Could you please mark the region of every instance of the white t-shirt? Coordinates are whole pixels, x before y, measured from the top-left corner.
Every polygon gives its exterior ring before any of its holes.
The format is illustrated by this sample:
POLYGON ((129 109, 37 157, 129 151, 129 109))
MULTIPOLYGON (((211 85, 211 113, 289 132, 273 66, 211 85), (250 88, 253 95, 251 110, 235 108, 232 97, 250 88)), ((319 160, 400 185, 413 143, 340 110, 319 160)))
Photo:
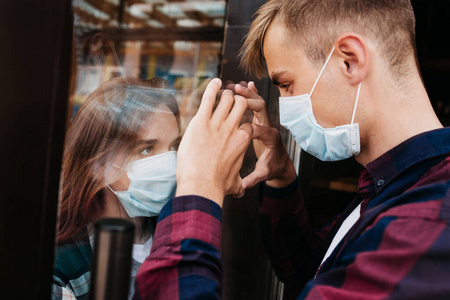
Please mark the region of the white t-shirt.
POLYGON ((146 257, 150 254, 150 250, 152 245, 153 238, 151 237, 148 241, 143 244, 133 244, 132 255, 133 258, 140 263, 143 263, 146 257))
POLYGON ((338 231, 334 237, 322 261, 320 265, 322 265, 328 257, 329 257, 336 247, 345 236, 348 232, 353 226, 356 223, 360 216, 361 202, 345 220, 340 227, 338 231))
MULTIPOLYGON (((143 244, 133 244, 132 254, 132 258, 136 260, 138 262, 142 264, 147 256, 149 255, 153 240, 153 237, 151 237, 143 244)), ((93 233, 89 237, 92 249, 94 249, 94 242, 95 238, 93 233)))

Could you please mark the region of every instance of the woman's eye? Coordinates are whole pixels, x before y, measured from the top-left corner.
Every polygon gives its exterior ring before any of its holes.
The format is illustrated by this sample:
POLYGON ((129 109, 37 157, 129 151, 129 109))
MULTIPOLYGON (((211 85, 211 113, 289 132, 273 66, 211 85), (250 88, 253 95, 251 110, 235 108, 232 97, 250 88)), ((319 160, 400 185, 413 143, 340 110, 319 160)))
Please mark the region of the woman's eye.
POLYGON ((139 153, 142 155, 149 155, 151 154, 153 149, 152 147, 147 147, 149 148, 146 148, 139 153))
POLYGON ((280 85, 279 88, 282 89, 283 89, 287 92, 289 92, 289 87, 290 89, 291 84, 282 84, 284 85, 280 85))

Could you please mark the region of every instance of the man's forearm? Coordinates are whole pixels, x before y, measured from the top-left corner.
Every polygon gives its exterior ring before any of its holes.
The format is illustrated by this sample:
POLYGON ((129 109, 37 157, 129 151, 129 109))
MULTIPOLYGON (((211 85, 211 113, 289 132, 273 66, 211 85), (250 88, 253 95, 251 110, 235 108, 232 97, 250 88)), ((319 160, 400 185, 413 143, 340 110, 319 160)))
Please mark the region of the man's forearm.
POLYGON ((140 268, 136 278, 136 282, 134 299, 180 299, 181 294, 183 298, 196 299, 204 298, 213 299, 220 299, 222 292, 222 266, 220 253, 221 237, 221 208, 215 203, 205 198, 197 196, 183 196, 172 199, 163 209, 159 218, 150 255, 140 268))

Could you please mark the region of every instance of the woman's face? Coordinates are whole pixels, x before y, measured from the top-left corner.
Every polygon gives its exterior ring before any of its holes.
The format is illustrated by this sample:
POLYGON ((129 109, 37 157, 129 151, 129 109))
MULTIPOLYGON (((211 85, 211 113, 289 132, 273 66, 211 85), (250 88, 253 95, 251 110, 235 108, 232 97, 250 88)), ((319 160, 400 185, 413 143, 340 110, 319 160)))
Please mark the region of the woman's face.
MULTIPOLYGON (((176 118, 170 109, 165 106, 158 108, 163 110, 163 113, 151 113, 143 128, 141 128, 141 135, 133 152, 130 162, 169 151, 176 151, 181 140, 180 131, 176 118)), ((128 188, 130 183, 125 169, 120 175, 118 180, 109 186, 116 191, 126 191, 128 188)))

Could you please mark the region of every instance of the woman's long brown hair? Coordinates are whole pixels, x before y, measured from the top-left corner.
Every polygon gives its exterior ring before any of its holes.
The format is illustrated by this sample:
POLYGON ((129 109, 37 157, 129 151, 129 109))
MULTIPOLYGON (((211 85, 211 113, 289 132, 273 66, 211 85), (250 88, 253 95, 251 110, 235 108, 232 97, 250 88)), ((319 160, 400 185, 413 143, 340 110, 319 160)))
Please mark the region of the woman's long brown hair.
POLYGON ((81 233, 88 223, 96 219, 102 211, 104 204, 102 190, 108 183, 105 176, 113 171, 112 165, 121 159, 122 165, 126 163, 138 139, 141 126, 153 111, 163 104, 172 110, 179 123, 178 105, 174 97, 163 90, 166 86, 166 82, 158 78, 143 80, 131 77, 113 79, 102 84, 97 90, 90 94, 76 115, 67 134, 63 160, 62 189, 58 222, 58 231, 57 242, 61 244, 81 237, 81 233))

